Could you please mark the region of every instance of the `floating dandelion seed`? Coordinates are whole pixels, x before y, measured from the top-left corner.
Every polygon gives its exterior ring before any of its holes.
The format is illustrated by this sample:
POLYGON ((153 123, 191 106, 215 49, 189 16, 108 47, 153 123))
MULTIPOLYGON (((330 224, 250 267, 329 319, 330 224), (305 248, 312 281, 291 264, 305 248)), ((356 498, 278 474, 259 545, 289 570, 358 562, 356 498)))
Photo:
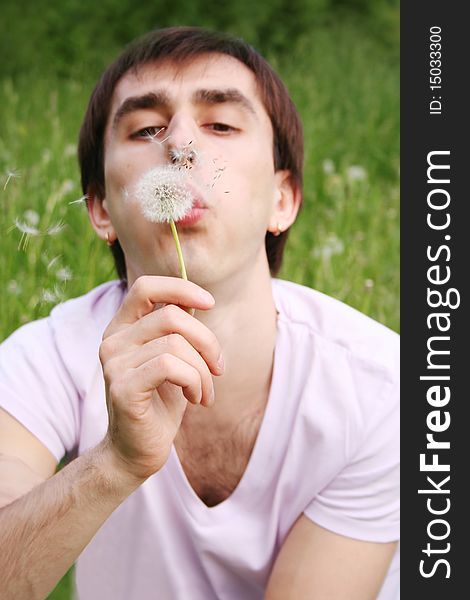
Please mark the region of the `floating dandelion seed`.
POLYGON ((60 259, 61 257, 61 255, 57 255, 50 260, 47 265, 47 270, 50 271, 56 264, 60 259))
POLYGON ((3 187, 3 190, 5 190, 9 183, 11 179, 20 177, 20 172, 15 169, 11 169, 13 170, 8 170, 6 173, 6 179, 5 183, 3 187))
POLYGON ((46 235, 55 235, 59 233, 65 228, 65 223, 62 221, 60 221, 55 224, 49 227, 46 232, 46 235))
POLYGON ((26 250, 29 243, 31 237, 36 237, 41 235, 40 230, 26 222, 16 218, 13 226, 9 229, 11 230, 16 227, 22 234, 18 245, 18 249, 26 250))
POLYGON ((85 195, 75 200, 69 202, 69 205, 76 204, 86 203, 87 199, 88 199, 87 195, 85 195))
POLYGON ((160 132, 162 129, 161 127, 156 133, 152 135, 147 131, 146 137, 150 142, 155 143, 161 145, 167 141, 171 136, 169 135, 165 138, 162 140, 158 140, 157 137, 160 132))

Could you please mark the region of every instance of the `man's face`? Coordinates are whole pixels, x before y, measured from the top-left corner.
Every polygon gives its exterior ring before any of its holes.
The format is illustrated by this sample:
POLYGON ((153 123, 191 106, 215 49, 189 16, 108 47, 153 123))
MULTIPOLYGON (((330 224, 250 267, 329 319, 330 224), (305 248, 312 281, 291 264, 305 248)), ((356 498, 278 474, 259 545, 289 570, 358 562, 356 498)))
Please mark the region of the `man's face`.
POLYGON ((201 285, 209 285, 247 268, 264 255, 264 237, 274 218, 273 214, 280 195, 281 173, 275 174, 273 160, 273 135, 271 123, 258 94, 254 75, 245 65, 233 58, 222 54, 203 55, 182 67, 167 62, 142 66, 136 74, 128 73, 120 80, 114 92, 110 116, 105 135, 105 159, 104 163, 106 196, 103 203, 126 257, 129 283, 141 274, 178 275, 179 271, 176 252, 169 225, 165 223, 150 223, 143 217, 139 204, 133 198, 133 190, 140 177, 150 169, 171 163, 171 153, 187 155, 192 149, 196 157, 192 163, 186 162, 185 176, 199 210, 192 212, 193 218, 177 224, 189 278, 201 285))

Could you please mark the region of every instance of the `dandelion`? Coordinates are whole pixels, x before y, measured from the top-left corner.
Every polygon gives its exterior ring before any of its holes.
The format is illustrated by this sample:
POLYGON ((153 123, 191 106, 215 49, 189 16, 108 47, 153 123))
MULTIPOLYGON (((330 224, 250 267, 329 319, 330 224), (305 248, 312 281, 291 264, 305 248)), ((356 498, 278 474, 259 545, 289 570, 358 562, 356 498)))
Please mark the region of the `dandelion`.
POLYGON ((367 177, 367 172, 365 168, 359 165, 353 165, 349 167, 348 168, 346 174, 347 174, 347 178, 351 181, 358 181, 365 180, 367 177))
POLYGON ((335 167, 334 162, 330 159, 325 159, 322 163, 322 167, 325 174, 329 175, 334 173, 335 171, 335 167))
POLYGON ((6 179, 5 183, 3 187, 3 190, 5 190, 9 183, 11 179, 18 178, 20 177, 20 172, 15 169, 11 169, 13 170, 8 170, 6 173, 6 179))
POLYGON ((66 194, 70 192, 75 188, 75 184, 73 180, 69 179, 65 179, 63 183, 61 188, 61 192, 64 194, 66 194))
POLYGON ((313 254, 314 258, 320 258, 325 260, 329 260, 333 255, 341 254, 344 250, 344 244, 342 240, 337 237, 334 233, 330 233, 327 237, 324 244, 320 247, 314 249, 313 254))
POLYGON ((7 285, 7 291, 10 295, 17 296, 21 293, 22 289, 21 287, 16 280, 10 280, 7 285))
POLYGON ((364 286, 367 291, 371 291, 373 289, 374 285, 374 280, 372 279, 366 279, 364 282, 364 286))
POLYGON ((68 157, 72 157, 76 155, 77 150, 77 146, 74 144, 69 144, 65 146, 64 152, 64 156, 68 157))
POLYGON ((134 197, 140 204, 144 217, 152 223, 169 223, 175 243, 181 270, 181 277, 187 281, 187 274, 175 222, 181 219, 189 213, 193 204, 193 197, 191 192, 185 184, 186 178, 184 171, 179 167, 172 165, 153 168, 145 173, 137 183, 134 192, 134 197))
POLYGON ((50 149, 49 148, 45 148, 42 153, 42 155, 41 157, 44 164, 48 164, 51 161, 52 157, 52 153, 50 149))
POLYGON ((180 168, 172 166, 164 166, 155 168, 145 173, 137 183, 134 192, 135 199, 139 201, 144 217, 148 220, 155 223, 161 223, 181 220, 191 209, 193 202, 192 194, 185 184, 186 180, 185 174, 180 168))

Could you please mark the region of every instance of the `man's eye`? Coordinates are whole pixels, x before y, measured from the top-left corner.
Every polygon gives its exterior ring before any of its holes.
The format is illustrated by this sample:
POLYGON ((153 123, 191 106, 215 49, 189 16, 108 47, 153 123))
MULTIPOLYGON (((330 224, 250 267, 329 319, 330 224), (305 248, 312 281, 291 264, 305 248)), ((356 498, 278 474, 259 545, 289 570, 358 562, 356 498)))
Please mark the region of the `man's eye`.
POLYGON ((233 131, 235 131, 235 128, 229 125, 223 123, 215 122, 217 123, 212 123, 208 125, 208 127, 215 131, 223 133, 227 133, 233 131))
POLYGON ((166 128, 164 127, 157 127, 153 126, 151 127, 147 127, 140 130, 133 134, 133 137, 138 138, 155 138, 166 128))

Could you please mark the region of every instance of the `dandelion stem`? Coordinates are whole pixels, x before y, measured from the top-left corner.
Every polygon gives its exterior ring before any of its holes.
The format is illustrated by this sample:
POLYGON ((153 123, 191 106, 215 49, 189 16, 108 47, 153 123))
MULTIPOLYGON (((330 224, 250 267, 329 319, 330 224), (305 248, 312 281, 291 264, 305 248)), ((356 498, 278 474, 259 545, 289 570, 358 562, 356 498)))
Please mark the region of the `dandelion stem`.
POLYGON ((177 231, 176 226, 173 219, 170 220, 170 225, 172 233, 175 243, 181 270, 181 276, 184 280, 188 280, 184 261, 181 247, 177 231))
MULTIPOLYGON (((175 223, 173 219, 168 222, 170 222, 170 226, 175 243, 181 270, 181 277, 187 281, 188 279, 181 247, 177 230, 175 223)), ((195 308, 187 308, 186 311, 193 317, 195 313, 195 308)))

